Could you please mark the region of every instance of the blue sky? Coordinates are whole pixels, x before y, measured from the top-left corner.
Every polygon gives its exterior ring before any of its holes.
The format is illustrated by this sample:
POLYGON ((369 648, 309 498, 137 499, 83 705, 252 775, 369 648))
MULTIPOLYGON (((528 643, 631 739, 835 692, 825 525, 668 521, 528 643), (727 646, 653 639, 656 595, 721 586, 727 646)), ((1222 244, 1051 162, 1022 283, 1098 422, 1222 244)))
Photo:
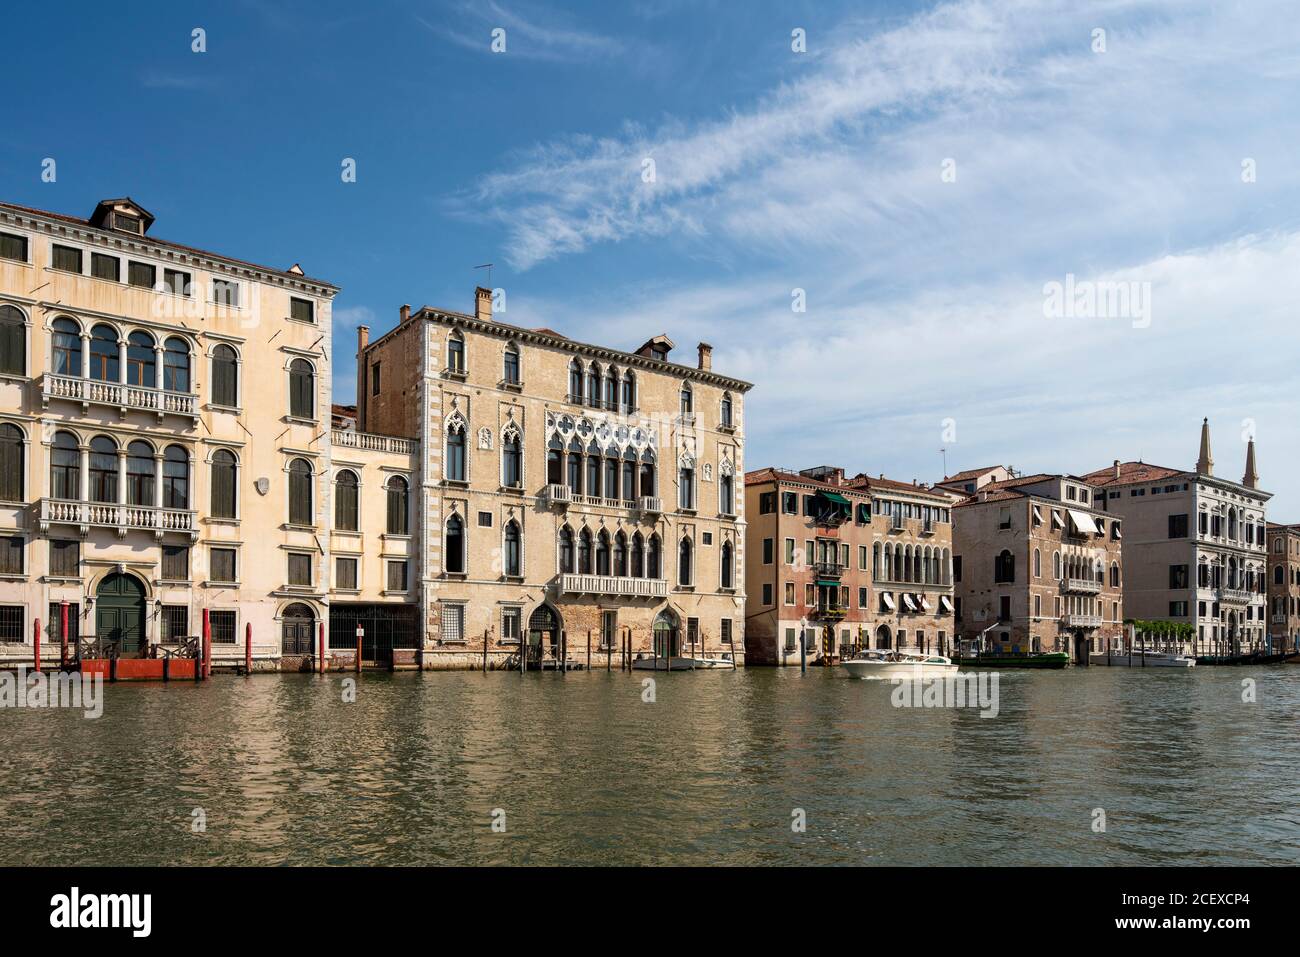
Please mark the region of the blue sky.
POLYGON ((1300 495, 1289 488, 1300 462, 1294 367, 1300 344, 1300 170, 1296 163, 1300 28, 1287 2, 1184 2, 716 3, 669 0, 590 4, 402 1, 389 3, 94 4, 74 16, 35 5, 8 12, 10 84, 0 156, 3 199, 85 216, 99 198, 130 194, 157 215, 156 235, 276 266, 296 263, 344 288, 336 304, 336 398, 351 399, 354 326, 390 327, 402 302, 471 309, 477 263, 496 262, 491 283, 506 290, 507 321, 628 348, 666 331, 688 362, 701 338, 715 345, 714 367, 758 383, 747 404, 748 466, 839 463, 852 470, 932 481, 947 471, 1000 462, 1028 471, 1086 471, 1122 457, 1190 467, 1202 415, 1212 419, 1218 472, 1239 479, 1247 433, 1257 434, 1262 484, 1275 492, 1273 518, 1300 521, 1300 495), (1147 316, 1045 316, 1045 287, 1068 277, 1150 290, 1147 316), (40 182, 42 158, 58 160, 58 182, 40 182), (192 28, 207 30, 207 53, 191 53, 192 28), (356 158, 357 183, 340 181, 342 158, 356 158), (493 29, 505 29, 506 52, 490 51, 493 29), (791 50, 794 29, 806 31, 806 53, 791 50), (792 311, 792 290, 804 290, 806 312, 792 311))

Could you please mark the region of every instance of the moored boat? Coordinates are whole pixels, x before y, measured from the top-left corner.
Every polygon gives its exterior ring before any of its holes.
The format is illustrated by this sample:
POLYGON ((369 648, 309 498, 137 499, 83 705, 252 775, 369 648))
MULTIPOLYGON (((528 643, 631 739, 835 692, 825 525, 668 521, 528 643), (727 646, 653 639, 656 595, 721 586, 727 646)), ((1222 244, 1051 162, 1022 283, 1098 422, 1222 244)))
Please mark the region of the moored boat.
POLYGON ((992 668, 1020 668, 1061 669, 1070 665, 1070 655, 1064 651, 1045 653, 1011 654, 984 653, 956 658, 956 662, 961 666, 992 668))
POLYGON ((939 674, 955 673, 959 668, 951 659, 938 655, 929 655, 881 650, 865 650, 853 658, 841 662, 841 666, 851 677, 869 679, 910 679, 930 677, 939 674))
POLYGON ((1091 665, 1141 668, 1146 667, 1180 668, 1184 669, 1194 667, 1197 663, 1197 659, 1191 656, 1139 649, 1129 652, 1113 648, 1110 652, 1098 652, 1090 654, 1089 659, 1091 665))
POLYGON ((631 665, 634 670, 669 671, 683 671, 692 670, 729 669, 733 668, 732 659, 725 657, 703 657, 673 656, 668 658, 660 656, 647 656, 634 658, 631 665))

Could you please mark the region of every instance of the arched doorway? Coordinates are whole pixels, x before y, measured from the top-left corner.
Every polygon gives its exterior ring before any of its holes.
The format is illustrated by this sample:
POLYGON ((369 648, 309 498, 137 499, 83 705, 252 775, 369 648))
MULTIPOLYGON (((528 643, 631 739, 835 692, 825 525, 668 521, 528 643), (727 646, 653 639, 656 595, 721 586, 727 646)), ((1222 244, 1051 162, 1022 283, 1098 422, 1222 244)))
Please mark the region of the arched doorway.
POLYGON ((548 652, 553 658, 558 656, 562 627, 560 617, 553 607, 547 604, 541 604, 530 614, 528 624, 528 652, 530 661, 539 662, 548 652))
POLYGON ((889 649, 891 646, 892 638, 890 628, 885 625, 880 625, 876 632, 876 642, 875 647, 878 649, 889 649))
POLYGON ((117 643, 118 655, 126 657, 135 657, 141 654, 144 644, 145 602, 145 590, 142 582, 133 576, 121 573, 107 575, 100 583, 96 592, 96 639, 117 643))
POLYGON ((304 603, 298 602, 287 606, 282 613, 282 655, 312 655, 314 648, 315 616, 310 607, 304 603))
POLYGON ((653 649, 656 657, 671 657, 680 655, 680 632, 676 616, 672 611, 665 609, 657 615, 653 625, 653 649))

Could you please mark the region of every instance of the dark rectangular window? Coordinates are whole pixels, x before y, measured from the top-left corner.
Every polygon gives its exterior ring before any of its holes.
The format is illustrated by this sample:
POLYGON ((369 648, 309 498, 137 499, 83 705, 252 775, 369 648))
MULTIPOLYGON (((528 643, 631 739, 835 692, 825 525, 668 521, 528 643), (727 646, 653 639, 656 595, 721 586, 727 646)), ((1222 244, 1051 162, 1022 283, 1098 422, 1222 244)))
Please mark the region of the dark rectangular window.
POLYGON ((79 573, 79 540, 50 540, 50 574, 57 577, 77 577, 79 573))
POLYGON ((189 636, 188 607, 183 605, 164 605, 161 609, 161 638, 164 643, 175 643, 189 636))
POLYGON ((962 556, 953 556, 953 580, 958 583, 962 581, 962 556))
POLYGON ((381 388, 381 362, 375 362, 371 368, 371 394, 376 396, 380 394, 381 388))
POLYGON ((781 492, 781 510, 783 514, 797 514, 797 494, 792 492, 781 492))
POLYGON ((725 644, 732 644, 732 635, 733 619, 725 618, 721 620, 721 641, 725 644))
POLYGON ((120 281, 120 261, 117 257, 98 253, 92 253, 91 262, 91 271, 93 277, 116 282, 120 281))
POLYGON ((215 547, 210 550, 210 580, 214 582, 231 583, 236 582, 236 549, 215 547))
POLYGON ((1169 587, 1173 589, 1186 589, 1189 585, 1189 567, 1185 564, 1169 566, 1169 587))
POLYGON ((1188 617, 1188 601, 1171 601, 1169 604, 1169 617, 1188 617))
POLYGON ((21 575, 24 571, 24 538, 20 536, 7 536, 0 539, 0 574, 21 575))
POLYGON ((189 297, 191 293, 191 277, 189 273, 177 270, 164 269, 164 285, 172 294, 185 297, 189 297))
POLYGON ((214 644, 234 644, 236 639, 237 613, 233 610, 212 610, 209 614, 209 620, 211 640, 214 644))
POLYGON ((1188 522, 1189 516, 1185 514, 1168 515, 1168 538, 1186 538, 1188 535, 1189 526, 1188 522))
POLYGON ((310 554, 290 553, 288 557, 288 584, 296 586, 311 586, 311 558, 310 554))
POLYGON ((156 267, 150 264, 132 261, 128 265, 128 283, 133 286, 153 289, 156 281, 156 267))
POLYGON ((407 591, 407 563, 403 561, 389 561, 387 568, 388 575, 387 590, 392 591, 407 591))
POLYGON ((82 251, 76 248, 58 245, 53 245, 52 268, 62 271, 66 271, 80 274, 82 270, 82 251))
POLYGON ((297 321, 309 323, 314 323, 314 305, 311 301, 300 299, 295 297, 291 297, 290 302, 290 318, 297 321))
MULTIPOLYGON (((63 638, 63 611, 61 602, 50 602, 48 620, 46 629, 47 641, 61 643, 63 638)), ((79 639, 80 609, 79 603, 69 602, 67 608, 67 639, 71 655, 79 639)))
POLYGON ((28 259, 28 242, 26 238, 20 235, 0 233, 0 258, 26 263, 28 259))
POLYGON ((759 510, 760 514, 768 514, 776 511, 776 492, 762 492, 759 497, 759 510))
POLYGON ((214 279, 212 283, 212 297, 215 304, 235 307, 239 307, 239 288, 237 283, 228 280, 214 279))
POLYGON ((763 541, 763 564, 772 564, 774 559, 774 540, 766 537, 763 541))
POLYGON ((336 559, 335 587, 340 589, 349 590, 357 589, 357 579, 358 561, 354 558, 340 558, 336 559))
POLYGON ((1007 622, 1011 621, 1011 596, 1001 596, 999 602, 999 622, 1007 622))
POLYGON ((138 218, 132 215, 120 213, 115 213, 113 220, 114 228, 123 231, 132 233, 137 235, 142 233, 142 223, 138 218))
POLYGON ((769 606, 772 604, 773 594, 773 586, 769 583, 764 583, 762 586, 762 606, 769 606))
POLYGON ((189 563, 189 546, 163 546, 162 563, 162 579, 168 581, 188 581, 190 576, 189 563))
POLYGON ((479 527, 492 527, 492 512, 480 511, 477 519, 479 527))
POLYGON ((24 618, 25 606, 0 606, 0 641, 22 643, 25 639, 24 618))

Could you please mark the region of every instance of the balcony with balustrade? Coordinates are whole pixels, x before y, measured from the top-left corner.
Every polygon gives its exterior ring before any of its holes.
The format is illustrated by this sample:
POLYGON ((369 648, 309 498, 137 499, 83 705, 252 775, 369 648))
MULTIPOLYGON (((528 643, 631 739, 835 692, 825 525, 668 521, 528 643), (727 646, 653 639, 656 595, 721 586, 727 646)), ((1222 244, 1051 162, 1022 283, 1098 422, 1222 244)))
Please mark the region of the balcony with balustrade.
POLYGON ((334 447, 403 455, 412 454, 418 450, 419 444, 417 440, 407 438, 336 429, 331 431, 331 442, 334 447))
POLYGON ((1099 615, 1076 613, 1068 613, 1063 615, 1061 620, 1063 625, 1068 628, 1094 629, 1102 626, 1102 617, 1099 615))
POLYGON ((558 586, 562 594, 631 598, 665 598, 669 592, 667 579, 638 578, 632 577, 569 573, 560 574, 558 586))
POLYGON ((41 380, 41 400, 43 409, 48 407, 51 400, 65 400, 80 403, 84 412, 92 405, 116 408, 123 417, 128 410, 154 412, 160 421, 167 415, 184 416, 196 421, 198 417, 199 402, 197 394, 176 392, 156 388, 77 377, 45 373, 41 380))
POLYGON ((1102 589, 1102 582, 1095 579, 1069 577, 1062 580, 1062 590, 1068 593, 1094 595, 1099 594, 1102 589))
POLYGON ((40 531, 47 535, 52 525, 77 526, 83 537, 91 527, 113 528, 122 539, 132 530, 143 530, 152 532, 157 540, 168 532, 188 534, 192 542, 198 538, 197 512, 193 510, 125 504, 104 503, 43 498, 38 501, 40 531))

